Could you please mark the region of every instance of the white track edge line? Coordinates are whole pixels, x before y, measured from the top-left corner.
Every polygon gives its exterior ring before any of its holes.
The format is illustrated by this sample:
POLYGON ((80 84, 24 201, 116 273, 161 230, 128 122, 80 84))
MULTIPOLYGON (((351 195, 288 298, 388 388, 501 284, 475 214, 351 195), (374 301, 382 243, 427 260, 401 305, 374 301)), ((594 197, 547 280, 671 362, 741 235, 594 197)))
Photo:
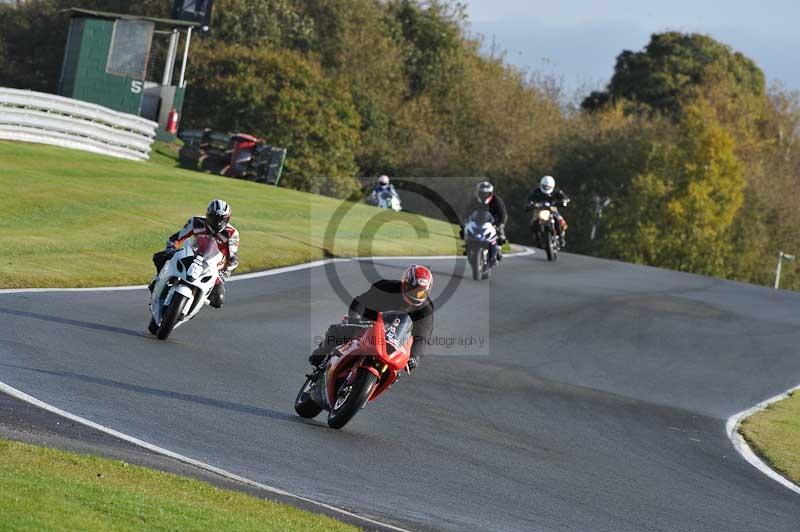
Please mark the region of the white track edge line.
POLYGON ((759 403, 753 407, 733 415, 726 420, 726 431, 729 439, 742 457, 754 467, 777 482, 796 493, 800 494, 800 486, 795 484, 773 469, 760 458, 756 454, 748 444, 743 436, 739 433, 738 429, 740 425, 745 419, 758 412, 765 409, 770 405, 781 400, 788 398, 791 393, 800 390, 800 385, 793 388, 759 403))
MULTIPOLYGON (((380 260, 450 260, 462 258, 462 256, 385 256, 381 257, 361 257, 325 259, 284 267, 232 276, 228 282, 273 276, 300 270, 313 268, 330 263, 335 263, 355 261, 380 260)), ((0 295, 13 294, 57 292, 104 292, 125 291, 145 289, 147 285, 134 285, 130 286, 104 287, 72 288, 28 288, 0 289, 0 295)), ((536 253, 533 249, 525 248, 525 251, 507 254, 503 256, 509 258, 527 256, 536 253)))
POLYGON ((243 484, 260 489, 273 494, 291 498, 323 508, 329 511, 384 528, 401 532, 411 532, 406 529, 387 524, 334 506, 289 492, 246 478, 216 467, 144 441, 111 428, 70 413, 44 402, 0 381, 0 391, 27 403, 73 421, 161 455, 168 457, 243 484))

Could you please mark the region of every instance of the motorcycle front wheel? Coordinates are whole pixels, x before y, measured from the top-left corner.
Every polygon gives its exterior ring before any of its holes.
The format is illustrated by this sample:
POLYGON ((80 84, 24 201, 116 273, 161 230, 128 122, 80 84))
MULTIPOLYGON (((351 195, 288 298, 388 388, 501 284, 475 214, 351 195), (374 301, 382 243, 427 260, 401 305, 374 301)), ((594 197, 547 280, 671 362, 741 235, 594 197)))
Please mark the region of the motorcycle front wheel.
POLYGON ((554 234, 548 233, 546 237, 546 254, 549 261, 555 261, 557 258, 557 253, 554 241, 554 234))
POLYGON ((474 246, 470 246, 467 251, 468 255, 469 262, 472 269, 473 275, 473 279, 477 281, 481 278, 483 268, 480 263, 480 258, 481 252, 474 246))
POLYGON ((306 379, 295 400, 295 411, 300 417, 309 419, 317 416, 323 409, 312 399, 310 392, 314 384, 315 379, 312 375, 306 379))
POLYGON ((327 420, 329 427, 336 429, 340 429, 346 425, 367 402, 374 386, 377 382, 377 378, 374 374, 363 368, 359 368, 357 377, 354 382, 350 385, 343 383, 337 391, 337 396, 335 402, 330 411, 327 420))
POLYGON ((162 318, 161 323, 157 331, 157 338, 160 340, 164 340, 169 336, 182 313, 184 307, 188 299, 183 295, 179 293, 175 293, 166 312, 162 318))
POLYGON ((484 248, 480 253, 482 265, 481 269, 482 273, 481 278, 483 280, 488 280, 491 275, 491 268, 488 267, 489 261, 489 250, 484 248))

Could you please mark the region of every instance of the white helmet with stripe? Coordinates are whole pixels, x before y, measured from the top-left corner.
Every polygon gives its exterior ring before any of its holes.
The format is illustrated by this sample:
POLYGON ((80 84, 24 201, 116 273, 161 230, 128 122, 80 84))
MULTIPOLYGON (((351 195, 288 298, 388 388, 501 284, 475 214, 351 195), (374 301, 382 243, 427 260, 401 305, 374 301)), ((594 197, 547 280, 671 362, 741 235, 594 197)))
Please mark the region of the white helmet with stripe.
POLYGON ((208 229, 211 234, 216 234, 221 232, 226 227, 230 220, 232 211, 230 205, 225 201, 218 199, 214 199, 209 203, 206 214, 206 221, 208 229))

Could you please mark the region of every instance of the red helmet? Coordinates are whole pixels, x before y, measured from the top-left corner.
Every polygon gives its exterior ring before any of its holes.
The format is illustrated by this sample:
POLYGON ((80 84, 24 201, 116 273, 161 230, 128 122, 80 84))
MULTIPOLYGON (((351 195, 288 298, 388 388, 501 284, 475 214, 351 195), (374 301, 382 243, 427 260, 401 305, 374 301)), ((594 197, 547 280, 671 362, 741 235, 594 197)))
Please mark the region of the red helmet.
POLYGON ((406 303, 413 306, 420 306, 425 303, 429 296, 433 285, 433 276, 431 271, 426 267, 415 264, 406 269, 402 275, 401 286, 403 297, 406 303))

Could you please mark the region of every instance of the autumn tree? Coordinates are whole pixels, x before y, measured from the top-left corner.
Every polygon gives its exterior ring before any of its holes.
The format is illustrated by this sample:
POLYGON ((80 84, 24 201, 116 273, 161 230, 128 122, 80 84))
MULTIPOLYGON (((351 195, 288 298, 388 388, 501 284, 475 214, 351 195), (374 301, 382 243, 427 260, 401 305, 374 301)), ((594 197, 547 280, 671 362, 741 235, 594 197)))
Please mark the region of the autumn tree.
POLYGON ((699 103, 688 109, 676 132, 678 136, 671 142, 657 142, 652 145, 646 165, 634 177, 617 207, 609 213, 609 234, 606 249, 612 256, 630 261, 716 276, 732 275, 731 261, 733 252, 733 223, 744 201, 745 182, 740 164, 735 155, 733 139, 714 119, 710 106, 699 103))
MULTIPOLYGON (((348 177, 356 175, 354 153, 359 141, 359 118, 348 92, 324 76, 320 66, 296 53, 286 50, 253 49, 235 45, 200 46, 194 53, 205 69, 197 72, 193 89, 187 96, 186 113, 191 125, 201 127, 211 124, 217 129, 249 132, 263 138, 271 144, 286 147, 290 156, 287 160, 285 170, 287 182, 301 184, 304 189, 315 191, 312 178, 318 176, 348 177)), ((341 194, 356 186, 355 180, 345 180, 341 194)))

